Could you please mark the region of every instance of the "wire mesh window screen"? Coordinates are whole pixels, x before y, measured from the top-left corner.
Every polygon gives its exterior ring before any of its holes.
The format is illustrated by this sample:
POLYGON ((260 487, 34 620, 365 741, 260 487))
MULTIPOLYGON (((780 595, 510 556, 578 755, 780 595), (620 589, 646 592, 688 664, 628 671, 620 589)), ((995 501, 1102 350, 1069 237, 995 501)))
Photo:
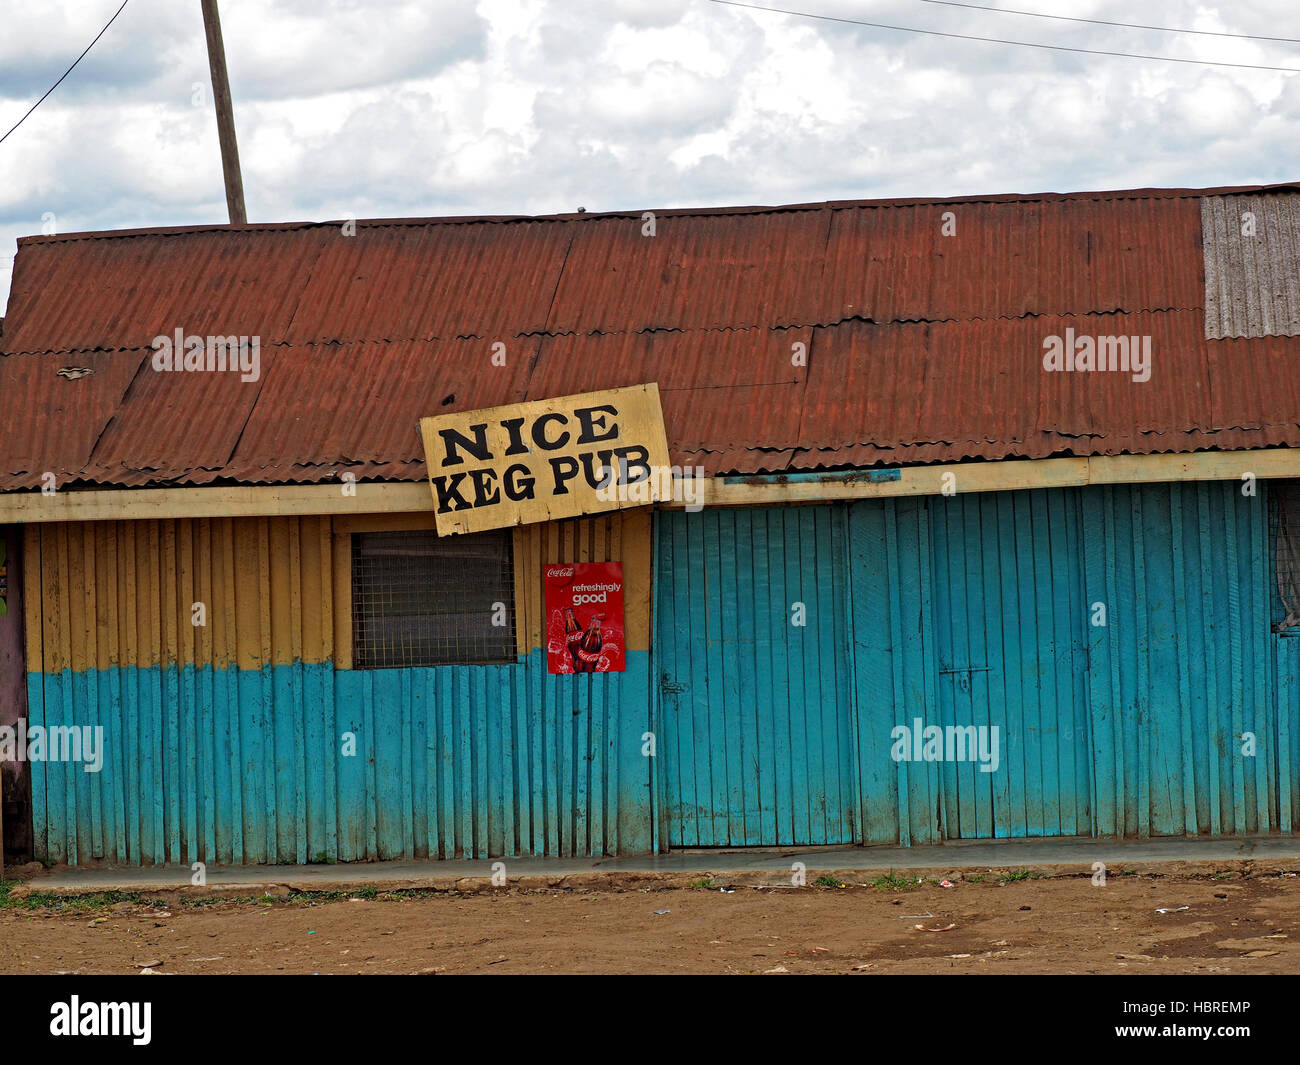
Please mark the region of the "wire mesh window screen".
POLYGON ((1300 635, 1300 482, 1285 482, 1274 487, 1272 494, 1274 503, 1270 511, 1270 540, 1273 545, 1275 588, 1273 599, 1274 630, 1289 635, 1300 635))
POLYGON ((516 655, 515 641, 512 533, 503 531, 442 538, 432 531, 354 533, 352 539, 353 667, 367 669, 458 664, 513 663, 516 655))

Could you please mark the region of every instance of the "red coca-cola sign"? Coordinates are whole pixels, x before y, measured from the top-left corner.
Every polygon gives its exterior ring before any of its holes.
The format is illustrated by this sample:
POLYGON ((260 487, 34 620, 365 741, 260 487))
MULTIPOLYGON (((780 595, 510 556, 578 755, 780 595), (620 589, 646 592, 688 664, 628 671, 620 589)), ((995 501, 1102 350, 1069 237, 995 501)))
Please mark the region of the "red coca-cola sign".
POLYGON ((621 562, 548 564, 544 568, 547 627, 548 673, 561 674, 625 671, 625 641, 622 566, 621 562))

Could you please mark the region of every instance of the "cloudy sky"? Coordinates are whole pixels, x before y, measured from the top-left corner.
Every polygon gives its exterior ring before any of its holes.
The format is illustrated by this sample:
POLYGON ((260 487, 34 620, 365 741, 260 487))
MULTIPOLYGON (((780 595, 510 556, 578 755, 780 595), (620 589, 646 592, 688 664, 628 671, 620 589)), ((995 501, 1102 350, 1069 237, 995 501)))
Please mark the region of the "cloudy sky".
MULTIPOLYGON (((835 199, 1264 183, 1300 179, 1300 78, 1291 73, 1113 58, 936 37, 743 9, 705 0, 221 0, 249 221, 469 214, 507 214, 801 202, 835 199)), ((83 62, 0 148, 0 306, 7 297, 15 238, 53 226, 63 232, 227 221, 199 0, 132 0, 83 62)), ((1082 24, 904 0, 772 0, 769 6, 962 34, 1173 57, 1300 68, 1300 45, 1082 24)), ((0 0, 0 134, 13 125, 101 29, 121 0, 0 0)), ((1296 0, 971 0, 989 6, 1157 26, 1300 38, 1296 0)))

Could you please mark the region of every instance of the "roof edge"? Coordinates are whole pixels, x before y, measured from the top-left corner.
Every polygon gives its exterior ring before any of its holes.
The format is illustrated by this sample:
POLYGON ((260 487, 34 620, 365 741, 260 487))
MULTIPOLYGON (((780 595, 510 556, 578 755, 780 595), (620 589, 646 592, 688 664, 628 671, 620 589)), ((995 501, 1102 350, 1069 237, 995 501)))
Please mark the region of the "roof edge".
MULTIPOLYGON (((767 205, 629 209, 601 212, 579 212, 536 215, 454 216, 355 219, 357 227, 387 227, 449 225, 493 225, 527 223, 573 222, 605 218, 639 219, 648 211, 659 217, 717 216, 808 211, 988 203, 1057 202, 1076 200, 1174 199, 1300 190, 1300 181, 1260 185, 1227 186, 1201 189, 1175 188, 1140 188, 1136 189, 950 196, 946 197, 843 200, 767 205)), ((322 228, 337 228, 353 219, 257 223, 243 225, 215 224, 77 232, 51 235, 35 234, 17 238, 18 246, 110 239, 126 239, 149 236, 180 236, 204 233, 262 232, 288 232, 322 228)))
MULTIPOLYGON (((1278 448, 1182 454, 1064 457, 902 467, 899 480, 875 482, 834 472, 814 479, 734 478, 705 477, 705 506, 775 505, 892 496, 948 494, 943 474, 958 470, 963 478, 963 494, 1105 484, 1131 484, 1240 480, 1242 456, 1249 456, 1254 471, 1262 478, 1294 477, 1300 474, 1300 449, 1278 448)), ((399 511, 433 514, 433 502, 427 482, 380 482, 356 485, 355 495, 344 497, 334 485, 185 487, 63 491, 50 498, 37 491, 0 494, 0 521, 30 523, 140 518, 139 503, 142 492, 153 502, 146 517, 153 519, 245 516, 368 513, 399 511)), ((674 502, 666 505, 674 509, 687 505, 674 502)))

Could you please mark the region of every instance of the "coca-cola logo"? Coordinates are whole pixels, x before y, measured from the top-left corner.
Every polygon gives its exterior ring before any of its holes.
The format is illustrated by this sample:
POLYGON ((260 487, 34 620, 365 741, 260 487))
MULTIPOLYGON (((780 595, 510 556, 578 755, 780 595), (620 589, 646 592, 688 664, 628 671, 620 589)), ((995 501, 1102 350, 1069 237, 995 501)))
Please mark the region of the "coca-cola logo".
POLYGON ((546 577, 556 578, 573 577, 575 568, 571 567, 551 567, 547 569, 546 577))

